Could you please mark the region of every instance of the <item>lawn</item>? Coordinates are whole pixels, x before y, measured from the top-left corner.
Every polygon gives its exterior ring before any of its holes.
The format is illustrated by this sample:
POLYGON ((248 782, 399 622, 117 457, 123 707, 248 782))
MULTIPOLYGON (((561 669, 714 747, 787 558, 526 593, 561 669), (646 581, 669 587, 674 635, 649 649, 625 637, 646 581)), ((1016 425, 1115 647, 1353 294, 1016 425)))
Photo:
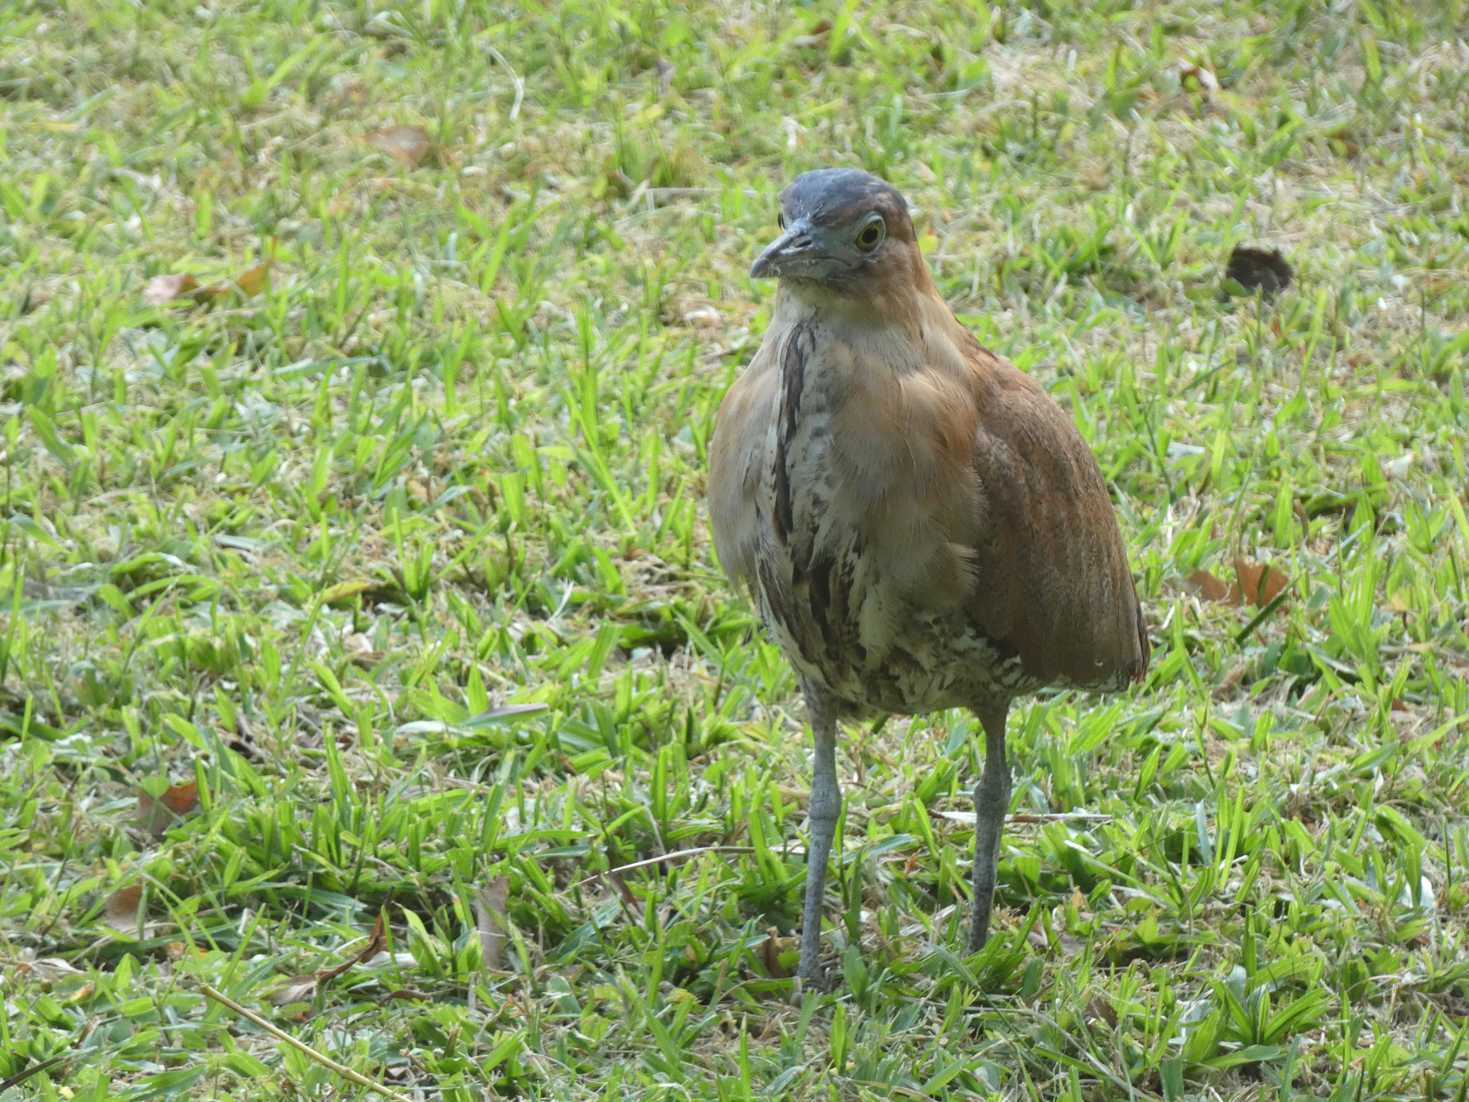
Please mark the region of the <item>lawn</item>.
POLYGON ((980 4, 514 3, 0 1, 0 407, 4 422, 0 653, 0 1099, 381 1098, 247 1018, 246 1010, 400 1098, 678 1099, 1461 1099, 1469 1095, 1469 537, 1465 446, 1469 438, 1469 5, 1395 0, 980 4), (983 341, 1041 381, 1080 425, 1111 485, 1154 645, 1149 677, 1124 696, 1039 695, 1012 712, 1013 816, 1003 841, 995 937, 977 956, 963 952, 980 733, 964 712, 846 730, 838 764, 847 804, 826 907, 836 988, 792 1001, 810 757, 794 678, 714 559, 703 498, 714 411, 764 332, 774 289, 747 276, 790 176, 823 165, 862 165, 907 193, 940 289, 983 341), (1235 245, 1280 249, 1296 278, 1272 298, 1225 279, 1235 245))

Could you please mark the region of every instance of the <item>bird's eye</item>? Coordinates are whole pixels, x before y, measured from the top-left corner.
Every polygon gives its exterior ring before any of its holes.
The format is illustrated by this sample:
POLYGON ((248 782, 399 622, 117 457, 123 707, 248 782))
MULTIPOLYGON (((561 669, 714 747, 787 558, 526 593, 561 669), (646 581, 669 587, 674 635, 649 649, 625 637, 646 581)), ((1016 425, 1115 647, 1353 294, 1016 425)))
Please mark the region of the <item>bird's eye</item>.
POLYGON ((859 249, 865 252, 871 252, 881 243, 885 235, 885 221, 879 216, 867 222, 856 237, 856 244, 859 249))
POLYGON ((785 228, 785 220, 783 214, 778 214, 777 218, 778 228, 783 231, 785 228))

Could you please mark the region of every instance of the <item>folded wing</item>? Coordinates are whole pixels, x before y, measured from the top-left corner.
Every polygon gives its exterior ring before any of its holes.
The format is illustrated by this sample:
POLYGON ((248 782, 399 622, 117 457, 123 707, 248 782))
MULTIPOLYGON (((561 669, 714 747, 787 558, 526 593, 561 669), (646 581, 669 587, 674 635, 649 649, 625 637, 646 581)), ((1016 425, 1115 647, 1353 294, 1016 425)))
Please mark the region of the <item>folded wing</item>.
POLYGON ((1113 506, 1094 456, 1069 417, 1032 379, 973 343, 966 351, 974 374, 979 422, 973 465, 984 516, 974 542, 977 585, 968 602, 969 615, 986 634, 1016 649, 1027 672, 1048 681, 1062 679, 1079 685, 1114 686, 1140 677, 1148 666, 1149 644, 1113 506))

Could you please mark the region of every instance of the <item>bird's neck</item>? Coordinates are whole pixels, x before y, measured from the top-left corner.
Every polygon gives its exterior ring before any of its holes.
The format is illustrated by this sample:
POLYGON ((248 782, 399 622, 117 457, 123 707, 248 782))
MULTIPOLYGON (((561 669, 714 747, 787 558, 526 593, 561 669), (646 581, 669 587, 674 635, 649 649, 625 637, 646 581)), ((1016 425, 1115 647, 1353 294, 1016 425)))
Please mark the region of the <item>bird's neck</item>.
POLYGON ((961 326, 938 292, 925 266, 921 265, 902 279, 875 280, 858 294, 807 281, 781 281, 776 298, 773 322, 792 325, 808 319, 818 319, 828 329, 855 335, 874 330, 905 337, 921 345, 940 333, 953 339, 961 326))

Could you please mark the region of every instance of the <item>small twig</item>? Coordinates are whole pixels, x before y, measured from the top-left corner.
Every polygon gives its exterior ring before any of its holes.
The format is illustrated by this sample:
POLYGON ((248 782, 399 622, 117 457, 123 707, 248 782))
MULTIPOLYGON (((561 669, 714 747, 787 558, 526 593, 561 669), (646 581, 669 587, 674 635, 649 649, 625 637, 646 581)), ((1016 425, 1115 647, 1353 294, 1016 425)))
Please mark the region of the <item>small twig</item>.
POLYGON ((754 847, 744 846, 707 846, 682 849, 615 867, 602 872, 596 873, 577 882, 576 887, 602 877, 614 877, 626 872, 671 861, 706 853, 754 853, 754 847))
POLYGON ((290 1045, 310 1058, 352 1082, 398 1102, 413 1102, 407 1096, 377 1083, 358 1072, 335 1061, 276 1026, 261 1016, 231 999, 209 985, 205 984, 200 988, 205 995, 255 1024, 280 1041, 290 1045))

